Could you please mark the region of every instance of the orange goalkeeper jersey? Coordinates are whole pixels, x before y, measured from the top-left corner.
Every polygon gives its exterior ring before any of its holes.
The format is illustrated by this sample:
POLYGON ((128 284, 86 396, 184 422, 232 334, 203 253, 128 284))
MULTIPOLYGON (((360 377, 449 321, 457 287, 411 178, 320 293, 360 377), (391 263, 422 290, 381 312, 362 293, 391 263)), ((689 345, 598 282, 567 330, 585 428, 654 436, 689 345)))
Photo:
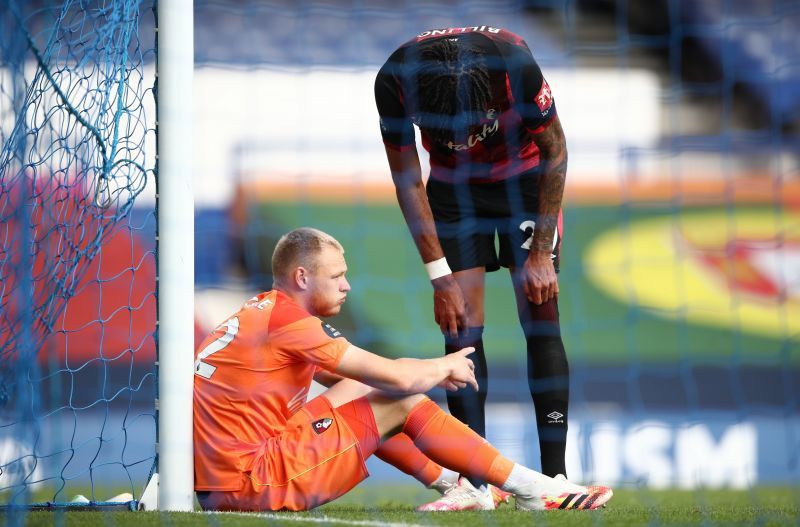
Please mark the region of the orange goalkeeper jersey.
POLYGON ((217 490, 234 491, 242 487, 242 473, 248 471, 259 452, 263 452, 266 441, 282 431, 286 423, 305 403, 313 375, 318 368, 334 371, 349 344, 336 330, 304 310, 283 293, 273 290, 259 295, 246 302, 241 309, 213 331, 200 346, 195 357, 194 400, 194 445, 195 489, 205 491, 217 490))

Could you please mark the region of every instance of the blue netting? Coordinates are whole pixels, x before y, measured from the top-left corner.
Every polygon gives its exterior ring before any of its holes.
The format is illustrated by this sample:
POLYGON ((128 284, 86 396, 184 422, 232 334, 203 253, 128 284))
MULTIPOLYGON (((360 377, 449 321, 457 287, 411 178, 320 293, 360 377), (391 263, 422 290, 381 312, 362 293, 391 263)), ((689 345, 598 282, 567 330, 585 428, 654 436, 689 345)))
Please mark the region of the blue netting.
MULTIPOLYGON (((524 36, 551 83, 563 119, 570 151, 561 295, 562 325, 572 370, 571 474, 622 485, 743 487, 755 483, 797 483, 800 350, 798 325, 798 114, 800 91, 797 57, 800 11, 797 1, 671 0, 640 1, 274 0, 262 2, 196 1, 197 112, 196 181, 198 213, 197 276, 202 285, 200 311, 210 328, 228 314, 203 311, 270 287, 269 256, 277 236, 298 225, 316 225, 336 235, 346 246, 354 290, 336 325, 354 342, 389 355, 437 356, 442 342, 430 315, 430 287, 393 197, 369 87, 379 66, 398 45, 425 29, 489 22, 524 36)), ((21 499, 39 481, 61 500, 70 499, 69 485, 93 485, 98 501, 121 482, 136 493, 153 457, 153 245, 153 210, 130 206, 155 164, 144 143, 154 135, 149 76, 142 73, 152 56, 149 11, 135 3, 3 2, 0 22, 0 77, 2 324, 0 356, 0 502, 21 499)), ((523 345, 507 277, 496 273, 488 278, 486 341, 492 377, 490 439, 514 458, 537 467, 536 435, 526 384, 523 345)))
POLYGON ((97 485, 110 480, 138 493, 154 456, 153 381, 155 312, 154 212, 141 209, 132 215, 132 206, 154 175, 153 69, 145 70, 154 57, 153 40, 139 40, 140 23, 153 25, 152 7, 140 2, 2 2, 0 22, 0 241, 0 502, 23 502, 34 498, 67 501, 71 492, 90 493, 98 502, 111 496, 94 496, 97 485), (132 435, 146 445, 151 437, 147 448, 131 447, 132 435))

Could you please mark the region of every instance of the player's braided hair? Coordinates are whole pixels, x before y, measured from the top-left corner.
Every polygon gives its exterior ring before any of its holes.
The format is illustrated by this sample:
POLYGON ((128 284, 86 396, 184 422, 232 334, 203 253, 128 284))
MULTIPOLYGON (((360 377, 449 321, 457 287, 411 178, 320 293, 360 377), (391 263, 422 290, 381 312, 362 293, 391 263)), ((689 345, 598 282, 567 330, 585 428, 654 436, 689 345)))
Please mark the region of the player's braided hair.
POLYGON ((415 74, 417 113, 417 124, 422 128, 436 141, 446 143, 454 138, 457 133, 463 132, 480 121, 491 102, 491 88, 489 70, 485 53, 474 45, 450 38, 439 38, 422 42, 419 48, 418 67, 415 74))

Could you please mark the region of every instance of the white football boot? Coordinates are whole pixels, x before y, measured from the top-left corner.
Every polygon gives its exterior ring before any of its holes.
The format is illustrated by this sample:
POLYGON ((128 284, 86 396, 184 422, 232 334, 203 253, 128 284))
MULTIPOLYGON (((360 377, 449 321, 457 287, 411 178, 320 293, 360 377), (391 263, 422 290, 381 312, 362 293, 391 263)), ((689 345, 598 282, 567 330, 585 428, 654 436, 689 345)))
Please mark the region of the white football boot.
POLYGON ((587 510, 593 510, 604 506, 613 496, 612 488, 601 486, 582 486, 569 482, 565 476, 559 474, 554 478, 549 478, 531 485, 530 492, 516 494, 516 509, 521 510, 570 510, 574 509, 587 510))
POLYGON ((495 510, 495 500, 492 492, 488 488, 484 491, 477 489, 464 477, 460 477, 457 483, 444 491, 443 495, 438 499, 432 502, 417 507, 416 511, 466 511, 495 510))

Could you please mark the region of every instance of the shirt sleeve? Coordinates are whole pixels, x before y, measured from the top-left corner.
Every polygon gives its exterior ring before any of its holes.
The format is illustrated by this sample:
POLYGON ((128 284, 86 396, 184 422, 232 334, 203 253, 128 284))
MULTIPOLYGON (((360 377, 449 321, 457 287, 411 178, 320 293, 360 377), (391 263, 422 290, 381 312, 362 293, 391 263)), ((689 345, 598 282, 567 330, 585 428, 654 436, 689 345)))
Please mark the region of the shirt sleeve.
POLYGON ((550 88, 526 43, 520 39, 520 43, 503 43, 501 51, 506 62, 510 85, 514 100, 515 107, 522 117, 523 125, 532 132, 537 132, 544 128, 556 114, 555 102, 550 88))
POLYGON ((402 55, 397 51, 389 59, 378 72, 375 82, 374 91, 376 104, 380 119, 380 128, 384 144, 388 147, 400 150, 415 143, 413 124, 403 101, 400 72, 402 67, 401 60, 402 55))
POLYGON ((339 331, 316 317, 311 316, 297 321, 283 327, 272 336, 273 349, 286 360, 309 363, 316 367, 330 371, 334 371, 338 365, 344 353, 350 344, 339 331))

